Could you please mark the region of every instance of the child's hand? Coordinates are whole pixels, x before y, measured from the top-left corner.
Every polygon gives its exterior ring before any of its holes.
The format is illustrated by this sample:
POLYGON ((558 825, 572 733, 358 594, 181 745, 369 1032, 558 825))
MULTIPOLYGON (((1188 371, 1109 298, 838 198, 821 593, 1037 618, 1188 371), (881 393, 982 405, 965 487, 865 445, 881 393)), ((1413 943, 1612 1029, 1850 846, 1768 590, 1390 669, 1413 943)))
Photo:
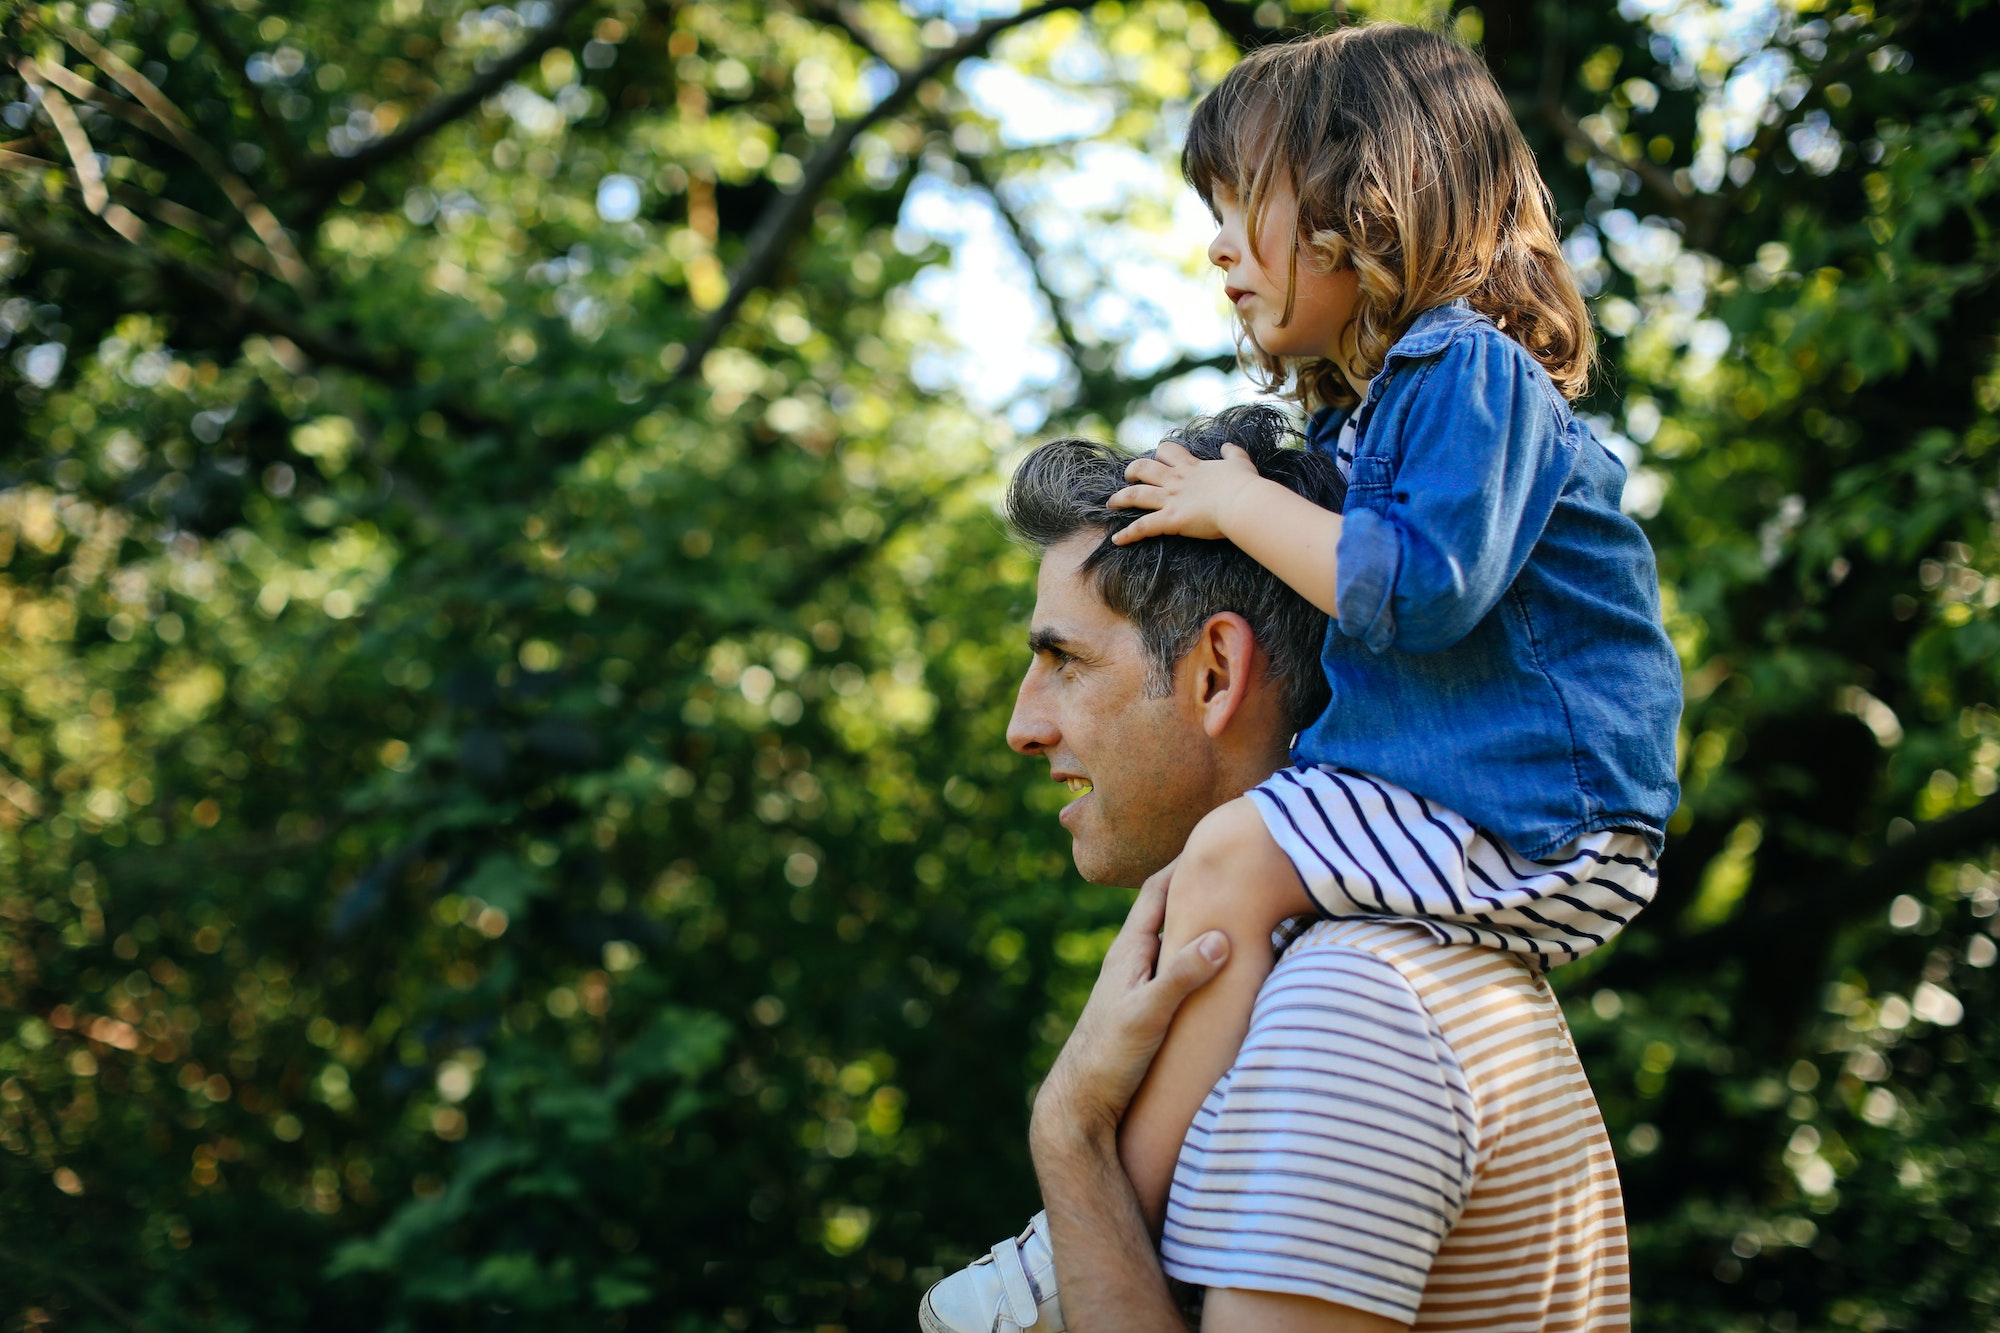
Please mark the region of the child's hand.
POLYGON ((1107 507, 1152 510, 1112 536, 1115 544, 1125 545, 1157 535, 1176 534, 1205 539, 1218 539, 1229 535, 1230 520, 1237 503, 1262 480, 1248 452, 1234 444, 1225 444, 1219 460, 1200 460, 1176 442, 1163 442, 1154 458, 1134 460, 1126 470, 1126 481, 1135 483, 1111 496, 1107 507))

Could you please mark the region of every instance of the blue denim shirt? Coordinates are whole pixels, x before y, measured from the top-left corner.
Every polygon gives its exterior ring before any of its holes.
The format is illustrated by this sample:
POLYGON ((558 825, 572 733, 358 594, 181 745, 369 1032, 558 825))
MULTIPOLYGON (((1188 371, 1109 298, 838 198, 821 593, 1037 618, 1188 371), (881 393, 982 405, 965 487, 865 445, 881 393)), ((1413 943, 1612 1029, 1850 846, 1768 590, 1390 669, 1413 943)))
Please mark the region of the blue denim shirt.
MULTIPOLYGON (((1656 565, 1644 533, 1619 507, 1625 469, 1574 414, 1533 356, 1464 302, 1426 311, 1393 347, 1359 410, 1353 467, 1337 551, 1337 610, 1322 651, 1332 703, 1295 742, 1293 760, 1375 773, 1452 809, 1531 859, 1544 857, 1581 835, 1611 827, 1640 831, 1657 851, 1678 798, 1674 747, 1683 694, 1679 661, 1661 623, 1656 565)), ((1332 453, 1347 411, 1322 410, 1309 423, 1308 444, 1332 453)))

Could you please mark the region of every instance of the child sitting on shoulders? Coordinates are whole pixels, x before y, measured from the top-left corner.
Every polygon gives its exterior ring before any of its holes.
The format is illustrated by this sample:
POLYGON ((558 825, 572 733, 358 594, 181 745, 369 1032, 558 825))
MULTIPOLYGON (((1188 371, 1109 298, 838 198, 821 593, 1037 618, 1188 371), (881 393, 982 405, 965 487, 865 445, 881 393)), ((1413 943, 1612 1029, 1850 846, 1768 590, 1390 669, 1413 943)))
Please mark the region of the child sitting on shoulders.
MULTIPOLYGON (((1310 411, 1309 446, 1333 454, 1349 486, 1336 514, 1263 477, 1242 449, 1205 461, 1170 443, 1132 465, 1113 505, 1147 511, 1113 538, 1123 544, 1162 534, 1229 540, 1330 616, 1322 660, 1332 697, 1323 715, 1296 738, 1292 766, 1203 819, 1171 872, 1162 956, 1215 928, 1233 940, 1226 969, 1183 1006, 1120 1131, 1120 1158, 1157 1236, 1182 1143, 1206 1095, 1233 1063, 1273 957, 1262 941, 1297 913, 1420 920, 1443 941, 1520 953, 1547 967, 1608 941, 1651 900, 1666 822, 1678 803, 1674 748, 1682 695, 1678 659, 1661 625, 1656 568, 1646 537, 1619 506, 1625 471, 1568 406, 1584 389, 1593 346, 1587 312, 1558 245, 1548 193, 1498 86, 1474 54, 1439 34, 1383 23, 1255 50, 1194 111, 1182 168, 1220 225, 1208 251, 1260 366, 1310 411)), ((973 1292, 1001 1289, 987 1259, 933 1289, 921 1313, 931 1333, 1016 1328, 997 1295, 968 1317, 973 1292)), ((1038 1330, 1062 1327, 1040 1218, 1014 1243, 1037 1286, 1038 1330)))

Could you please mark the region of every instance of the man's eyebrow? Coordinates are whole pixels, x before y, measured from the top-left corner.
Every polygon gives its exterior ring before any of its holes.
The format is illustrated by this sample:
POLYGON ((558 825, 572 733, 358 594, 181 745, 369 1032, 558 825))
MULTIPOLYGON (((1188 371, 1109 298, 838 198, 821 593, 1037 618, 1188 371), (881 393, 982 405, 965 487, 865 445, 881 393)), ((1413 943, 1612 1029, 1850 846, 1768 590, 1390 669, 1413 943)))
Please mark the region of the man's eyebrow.
POLYGON ((1057 629, 1046 627, 1031 628, 1028 638, 1028 646, 1034 655, 1052 655, 1076 657, 1081 655, 1072 642, 1057 629))

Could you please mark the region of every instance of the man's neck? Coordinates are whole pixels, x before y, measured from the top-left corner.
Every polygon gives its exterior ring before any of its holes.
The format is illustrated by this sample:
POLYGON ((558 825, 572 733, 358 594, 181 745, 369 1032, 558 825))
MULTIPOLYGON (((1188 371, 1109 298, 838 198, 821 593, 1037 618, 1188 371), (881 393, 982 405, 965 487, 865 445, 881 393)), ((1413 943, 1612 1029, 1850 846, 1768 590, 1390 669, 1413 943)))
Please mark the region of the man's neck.
POLYGON ((1215 806, 1244 794, 1290 763, 1288 740, 1274 748, 1266 744, 1260 744, 1240 754, 1226 754, 1218 768, 1219 781, 1217 785, 1215 806))

